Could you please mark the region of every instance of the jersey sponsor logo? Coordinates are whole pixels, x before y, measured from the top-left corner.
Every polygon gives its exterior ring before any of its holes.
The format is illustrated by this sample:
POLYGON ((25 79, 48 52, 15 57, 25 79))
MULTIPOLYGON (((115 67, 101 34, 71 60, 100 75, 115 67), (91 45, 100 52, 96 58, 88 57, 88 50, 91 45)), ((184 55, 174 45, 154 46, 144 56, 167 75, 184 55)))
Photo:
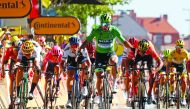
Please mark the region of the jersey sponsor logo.
POLYGON ((109 40, 98 40, 98 46, 102 48, 109 48, 113 46, 113 40, 111 39, 109 40))

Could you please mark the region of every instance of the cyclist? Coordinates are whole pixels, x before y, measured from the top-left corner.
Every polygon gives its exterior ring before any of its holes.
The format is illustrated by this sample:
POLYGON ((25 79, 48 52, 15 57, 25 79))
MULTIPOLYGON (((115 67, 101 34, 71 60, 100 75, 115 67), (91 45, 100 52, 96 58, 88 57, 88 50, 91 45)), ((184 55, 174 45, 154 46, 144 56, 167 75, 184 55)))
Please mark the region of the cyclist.
MULTIPOLYGON (((166 70, 168 63, 168 57, 170 56, 171 52, 171 50, 169 49, 165 49, 165 51, 164 49, 162 53, 163 57, 162 55, 163 66, 161 70, 159 72, 159 78, 156 79, 153 86, 153 90, 154 94, 153 92, 155 98, 159 96, 157 96, 158 91, 157 88, 158 84, 160 84, 160 86, 164 86, 165 83, 166 85, 166 80, 167 82, 165 74, 168 73, 166 70)), ((153 100, 153 104, 156 104, 156 100, 154 98, 153 100)), ((161 95, 158 95, 162 97, 164 93, 165 92, 161 92, 161 95)), ((172 106, 174 102, 170 102, 170 103, 172 106)))
MULTIPOLYGON (((107 14, 102 14, 100 17, 101 25, 97 26, 94 27, 91 33, 86 39, 85 41, 80 48, 84 48, 87 44, 87 43, 91 42, 95 37, 96 41, 96 59, 95 63, 97 67, 99 63, 100 63, 104 65, 107 65, 108 63, 112 65, 116 65, 118 62, 118 58, 114 51, 114 44, 117 37, 122 43, 123 43, 125 47, 130 48, 131 46, 127 40, 126 42, 120 31, 118 28, 112 25, 111 24, 112 18, 111 20, 111 15, 106 13, 107 14)), ((97 78, 96 87, 98 92, 97 101, 95 100, 98 104, 99 103, 102 101, 102 96, 101 87, 102 81, 101 76, 101 72, 97 72, 96 74, 97 78)), ((115 86, 116 82, 116 68, 112 66, 113 86, 115 86)), ((116 92, 116 90, 114 89, 111 91, 116 92)))
MULTIPOLYGON (((18 54, 18 51, 19 47, 18 49, 19 38, 17 36, 13 36, 12 38, 11 36, 11 40, 12 46, 7 49, 3 58, 2 69, 3 78, 5 74, 5 70, 4 67, 5 69, 5 64, 8 64, 10 58, 9 76, 10 82, 9 88, 10 100, 13 100, 11 99, 13 95, 12 96, 13 86, 13 81, 14 77, 13 77, 14 75, 12 71, 11 73, 14 64, 16 63, 16 59, 18 54)), ((9 108, 11 108, 13 103, 13 101, 11 101, 11 105, 10 103, 9 108)))
POLYGON ((162 60, 161 59, 155 49, 152 43, 149 41, 145 39, 142 39, 142 40, 138 42, 138 47, 136 53, 133 55, 135 55, 135 59, 134 60, 133 65, 138 65, 136 64, 140 61, 145 61, 147 62, 147 66, 149 70, 149 83, 148 98, 147 103, 150 104, 152 103, 152 95, 151 97, 152 89, 153 85, 155 76, 154 77, 155 73, 156 73, 162 68, 163 64, 162 60), (153 65, 153 58, 156 62, 156 66, 155 69, 152 69, 153 65))
POLYGON ((127 78, 124 80, 125 90, 127 92, 123 92, 126 94, 126 104, 129 105, 130 105, 131 99, 130 101, 131 96, 136 94, 137 93, 137 89, 138 87, 133 86, 135 85, 134 82, 136 82, 136 85, 138 81, 137 76, 134 75, 138 75, 134 72, 132 78, 131 77, 128 71, 128 70, 130 66, 128 65, 132 65, 132 63, 135 57, 135 51, 136 51, 138 47, 138 43, 139 41, 138 39, 134 37, 130 37, 128 40, 131 45, 132 45, 134 49, 130 49, 128 52, 126 59, 123 59, 123 63, 125 64, 121 65, 126 69, 124 73, 124 76, 127 78), (133 87, 131 90, 131 86, 130 82, 133 77, 132 87, 133 87), (135 93, 132 93, 133 92, 135 93))
MULTIPOLYGON (((181 83, 182 99, 181 104, 184 105, 186 105, 186 100, 185 98, 186 94, 187 82, 186 78, 187 76, 187 72, 185 70, 185 66, 187 61, 190 59, 189 56, 188 51, 183 48, 185 44, 183 40, 181 39, 177 40, 176 43, 175 50, 172 51, 170 56, 169 57, 168 70, 170 67, 174 67, 176 69, 177 73, 180 73, 181 75, 181 83)), ((174 88, 175 90, 175 88, 174 84, 176 83, 170 83, 174 88)), ((173 92, 175 91, 172 91, 171 95, 175 95, 174 94, 173 92)))
MULTIPOLYGON (((60 79, 59 75, 60 77, 61 66, 62 58, 63 54, 60 47, 56 45, 57 46, 53 46, 50 52, 47 53, 43 61, 42 70, 44 73, 45 71, 47 76, 48 74, 46 73, 51 72, 52 72, 56 74, 56 79, 57 83, 56 90, 58 95, 59 89, 60 91, 59 85, 60 79)), ((46 89, 46 87, 48 78, 46 76, 45 87, 45 91, 46 89)))
MULTIPOLYGON (((32 60, 33 66, 32 71, 34 72, 31 88, 29 92, 29 94, 28 99, 31 100, 33 99, 33 92, 38 82, 40 75, 40 68, 41 70, 40 63, 40 54, 37 52, 41 52, 39 50, 33 42, 29 40, 26 41, 22 43, 21 48, 18 53, 17 61, 16 65, 24 64, 22 65, 27 66, 29 66, 30 63, 28 61, 32 60)), ((21 80, 23 76, 23 68, 19 67, 19 69, 16 74, 16 79, 17 93, 17 97, 15 101, 15 104, 19 104, 20 102, 19 93, 20 89, 20 85, 19 83, 21 80)))
MULTIPOLYGON (((88 53, 86 49, 82 49, 79 51, 80 42, 78 38, 79 37, 73 36, 71 36, 69 40, 69 42, 65 48, 64 51, 63 59, 63 63, 65 63, 67 60, 67 65, 70 66, 77 67, 77 63, 81 64, 82 69, 83 68, 87 68, 85 67, 91 66, 90 57, 89 59, 88 53), (78 58, 78 61, 76 61, 76 58, 78 58), (81 55, 78 56, 79 52, 81 55)), ((73 83, 74 78, 75 70, 69 69, 67 69, 67 74, 68 78, 66 83, 67 85, 68 96, 68 100, 66 104, 67 108, 72 107, 71 101, 72 93, 72 86, 71 82, 73 83)), ((79 73, 81 74, 80 77, 83 77, 84 81, 83 86, 81 90, 83 96, 85 96, 89 93, 88 92, 86 85, 86 81, 85 80, 87 79, 85 73, 87 73, 83 71, 83 72, 79 73)))

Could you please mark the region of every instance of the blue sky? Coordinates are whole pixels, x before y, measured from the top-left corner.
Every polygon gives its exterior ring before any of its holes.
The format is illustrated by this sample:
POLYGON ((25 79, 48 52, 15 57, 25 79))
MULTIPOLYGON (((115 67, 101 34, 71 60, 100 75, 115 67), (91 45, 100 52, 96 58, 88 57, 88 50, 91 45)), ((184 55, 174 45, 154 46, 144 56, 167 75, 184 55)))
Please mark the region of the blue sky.
POLYGON ((184 35, 190 34, 190 21, 185 21, 188 19, 190 19, 190 0, 131 0, 131 1, 129 5, 119 6, 113 6, 114 10, 120 10, 118 9, 125 10, 132 9, 136 12, 137 16, 142 17, 158 17, 164 14, 167 14, 168 16, 168 20, 173 27, 181 34, 186 34, 184 35))

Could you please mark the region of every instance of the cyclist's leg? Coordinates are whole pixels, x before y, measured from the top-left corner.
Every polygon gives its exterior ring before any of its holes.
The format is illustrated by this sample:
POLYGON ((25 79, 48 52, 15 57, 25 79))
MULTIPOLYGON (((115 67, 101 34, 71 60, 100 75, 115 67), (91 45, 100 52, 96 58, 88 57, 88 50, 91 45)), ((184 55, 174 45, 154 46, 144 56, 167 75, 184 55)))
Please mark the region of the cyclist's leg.
POLYGON ((17 97, 15 101, 15 104, 18 104, 20 101, 20 97, 19 99, 20 94, 19 96, 20 90, 20 84, 19 84, 21 80, 23 77, 23 69, 22 68, 18 68, 16 75, 16 81, 17 93, 17 97))
POLYGON ((130 75, 128 71, 129 67, 129 63, 131 59, 127 58, 126 59, 124 62, 125 65, 122 67, 125 67, 126 71, 125 69, 125 76, 126 78, 124 80, 125 89, 126 93, 126 99, 127 101, 130 93, 131 86, 130 82, 131 80, 130 75))
POLYGON ((152 95, 153 96, 153 98, 154 100, 154 95, 153 95, 152 94, 153 84, 154 84, 155 76, 154 77, 155 73, 155 71, 154 73, 152 69, 151 71, 151 69, 153 65, 153 59, 151 55, 147 55, 142 58, 144 59, 142 60, 147 61, 147 66, 149 69, 149 85, 148 94, 148 98, 147 102, 149 105, 152 101, 152 95))
POLYGON ((56 78, 57 86, 56 87, 58 92, 60 89, 59 85, 60 87, 60 79, 61 81, 60 74, 60 64, 58 64, 53 67, 54 69, 54 73, 56 74, 56 78))
POLYGON ((187 86, 187 75, 184 71, 184 73, 182 73, 181 78, 181 84, 182 98, 182 105, 186 105, 186 96, 187 92, 186 94, 187 86))
POLYGON ((70 107, 71 105, 72 91, 73 82, 74 78, 75 71, 73 70, 67 70, 67 77, 68 77, 66 82, 67 86, 68 97, 68 101, 66 105, 68 105, 68 103, 70 107))
MULTIPOLYGON (((113 79, 113 84, 112 88, 113 90, 111 91, 116 92, 116 87, 117 83, 116 80, 117 76, 116 71, 118 68, 118 66, 112 66, 112 74, 111 72, 113 79)), ((109 60, 109 64, 112 65, 117 65, 118 61, 118 59, 117 54, 116 56, 115 54, 111 56, 109 60)))
MULTIPOLYGON (((36 67, 31 70, 34 72, 32 83, 31 88, 29 92, 29 97, 28 97, 31 101, 33 98, 33 92, 38 83, 38 82, 40 78, 40 72, 36 67)), ((38 66, 41 64, 35 61, 34 62, 34 66, 38 66)))
MULTIPOLYGON (((12 74, 15 72, 11 72, 14 64, 15 62, 15 61, 11 59, 10 66, 9 74, 10 84, 9 89, 10 99, 11 99, 13 95, 12 96, 13 92, 12 94, 13 90, 13 82, 15 78, 14 76, 16 75, 12 74)), ((12 102, 12 101, 11 100, 11 102, 12 102)))
MULTIPOLYGON (((81 80, 83 86, 81 90, 83 96, 87 96, 88 94, 87 84, 88 74, 86 70, 84 69, 83 69, 80 76, 81 80)), ((81 67, 83 68, 87 68, 85 67, 91 66, 90 60, 86 60, 86 58, 84 62, 82 62, 81 67)))

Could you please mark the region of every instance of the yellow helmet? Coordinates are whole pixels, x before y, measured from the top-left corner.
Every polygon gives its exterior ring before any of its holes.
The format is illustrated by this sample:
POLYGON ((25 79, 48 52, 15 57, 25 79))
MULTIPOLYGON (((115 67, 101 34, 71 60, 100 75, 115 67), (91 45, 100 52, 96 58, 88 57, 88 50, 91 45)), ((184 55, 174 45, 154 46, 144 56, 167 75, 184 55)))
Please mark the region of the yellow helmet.
POLYGON ((141 40, 138 44, 138 48, 139 50, 144 52, 145 51, 147 50, 150 44, 149 43, 146 39, 141 40))
POLYGON ((22 44, 21 49, 23 54, 31 54, 34 50, 34 44, 30 41, 26 41, 22 44))
POLYGON ((180 39, 176 41, 176 46, 184 46, 185 44, 183 40, 181 39, 180 39))
POLYGON ((10 40, 11 42, 15 42, 19 41, 19 38, 16 36, 12 36, 10 40))

